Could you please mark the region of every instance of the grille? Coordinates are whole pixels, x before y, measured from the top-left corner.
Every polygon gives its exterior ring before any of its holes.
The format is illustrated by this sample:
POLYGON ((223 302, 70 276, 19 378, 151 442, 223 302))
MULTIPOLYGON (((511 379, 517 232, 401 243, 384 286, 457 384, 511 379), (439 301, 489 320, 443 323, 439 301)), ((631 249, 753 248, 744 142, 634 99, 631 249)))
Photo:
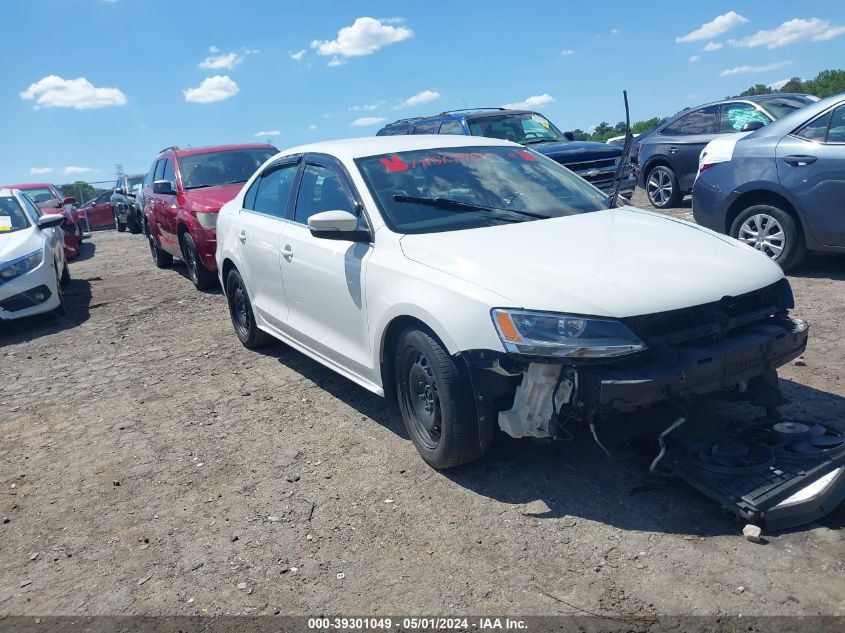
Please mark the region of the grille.
POLYGON ((49 299, 51 295, 49 288, 45 284, 32 289, 12 296, 0 302, 0 309, 13 312, 32 307, 49 299), (39 292, 44 294, 45 298, 40 302, 35 299, 34 295, 39 292))
POLYGON ((647 315, 626 318, 621 320, 649 347, 686 342, 703 338, 721 337, 732 329, 763 320, 775 313, 794 307, 794 302, 790 286, 785 278, 773 284, 754 291, 733 297, 727 296, 718 301, 697 306, 647 315))

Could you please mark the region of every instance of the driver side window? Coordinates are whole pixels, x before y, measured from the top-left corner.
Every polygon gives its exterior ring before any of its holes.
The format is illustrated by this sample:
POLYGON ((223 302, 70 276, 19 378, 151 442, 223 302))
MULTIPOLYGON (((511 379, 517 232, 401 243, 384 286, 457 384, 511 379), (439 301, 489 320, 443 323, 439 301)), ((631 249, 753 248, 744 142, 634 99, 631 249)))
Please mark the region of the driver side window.
POLYGON ((359 217, 358 211, 341 179, 332 169, 319 165, 308 164, 305 168, 296 203, 294 221, 301 224, 307 224, 310 216, 324 211, 335 210, 347 211, 359 217))

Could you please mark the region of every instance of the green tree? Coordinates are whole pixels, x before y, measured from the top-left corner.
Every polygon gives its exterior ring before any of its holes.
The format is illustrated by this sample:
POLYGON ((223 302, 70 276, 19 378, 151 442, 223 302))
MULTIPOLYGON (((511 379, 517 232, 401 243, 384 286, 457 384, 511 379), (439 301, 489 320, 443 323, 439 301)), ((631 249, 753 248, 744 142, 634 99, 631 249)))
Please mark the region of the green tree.
POLYGON ((656 127, 660 123, 661 119, 658 117, 653 117, 653 118, 645 120, 635 122, 632 126, 632 133, 637 134, 650 130, 656 127))
POLYGON ((99 189, 90 184, 83 181, 76 181, 76 182, 59 186, 58 188, 65 197, 75 197, 77 204, 81 205, 86 202, 92 199, 104 191, 103 189, 99 189))
POLYGON ((802 93, 807 91, 807 85, 798 77, 792 77, 781 89, 771 92, 792 93, 802 93))
POLYGON ((822 98, 843 92, 845 92, 845 70, 826 70, 820 72, 814 79, 810 80, 805 83, 806 91, 819 97, 822 98))
POLYGON ((754 86, 746 90, 739 94, 740 97, 769 94, 775 91, 767 85, 758 83, 754 86))

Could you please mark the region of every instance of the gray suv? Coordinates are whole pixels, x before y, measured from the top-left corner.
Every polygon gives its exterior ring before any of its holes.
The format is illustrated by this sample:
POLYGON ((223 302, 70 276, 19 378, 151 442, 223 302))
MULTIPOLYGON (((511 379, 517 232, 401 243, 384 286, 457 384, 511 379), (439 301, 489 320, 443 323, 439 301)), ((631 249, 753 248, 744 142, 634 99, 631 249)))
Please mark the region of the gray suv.
POLYGON ((708 142, 721 135, 757 129, 817 100, 812 95, 794 94, 769 94, 723 100, 682 111, 659 126, 639 143, 637 163, 640 169, 639 185, 645 189, 651 204, 660 209, 677 207, 684 195, 691 192, 697 171, 699 154, 708 142))
POLYGON ((742 138, 724 140, 707 147, 701 158, 700 170, 693 189, 693 211, 695 219, 701 225, 732 236, 763 252, 787 269, 800 261, 806 249, 845 253, 845 92, 808 106, 742 138))

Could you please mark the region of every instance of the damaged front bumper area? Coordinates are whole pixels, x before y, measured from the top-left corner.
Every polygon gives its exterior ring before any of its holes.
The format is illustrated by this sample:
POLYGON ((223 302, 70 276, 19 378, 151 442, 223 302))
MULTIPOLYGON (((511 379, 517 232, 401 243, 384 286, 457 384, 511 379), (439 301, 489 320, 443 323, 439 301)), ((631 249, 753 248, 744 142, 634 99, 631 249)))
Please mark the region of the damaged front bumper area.
POLYGON ((681 401, 697 396, 732 391, 772 410, 781 403, 774 370, 801 355, 807 346, 808 324, 782 314, 742 327, 717 340, 702 340, 651 348, 642 352, 610 360, 592 361, 580 359, 545 358, 478 350, 463 353, 472 378, 480 421, 495 415, 502 430, 514 437, 557 437, 568 419, 581 419, 590 422, 605 414, 628 412, 666 400, 681 401))

